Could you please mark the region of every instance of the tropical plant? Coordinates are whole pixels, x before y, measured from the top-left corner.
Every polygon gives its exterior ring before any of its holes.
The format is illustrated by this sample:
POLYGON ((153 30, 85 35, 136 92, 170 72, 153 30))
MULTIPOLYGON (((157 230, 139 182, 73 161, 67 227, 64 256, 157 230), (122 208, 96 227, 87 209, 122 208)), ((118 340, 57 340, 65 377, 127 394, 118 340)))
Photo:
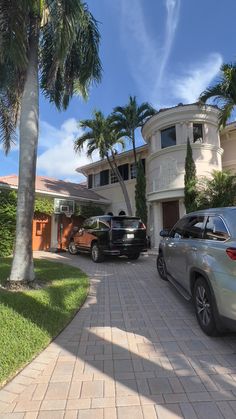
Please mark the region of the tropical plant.
POLYGON ((39 105, 38 100, 40 87, 45 97, 60 109, 66 109, 74 93, 78 93, 86 97, 89 86, 94 81, 99 81, 101 76, 101 66, 98 54, 99 36, 97 25, 86 4, 79 0, 0 0, 0 123, 1 139, 6 152, 9 150, 11 143, 14 138, 16 128, 19 120, 20 153, 16 235, 10 281, 31 281, 35 279, 32 252, 32 221, 34 212, 35 178, 38 136, 39 105))
POLYGON ((14 238, 16 226, 16 212, 17 196, 16 191, 2 189, 0 192, 0 257, 12 255, 14 238))
POLYGON ((75 140, 75 151, 80 152, 86 144, 87 152, 87 156, 91 157, 94 152, 98 151, 101 159, 106 158, 110 167, 111 171, 117 179, 121 187, 124 197, 126 204, 128 215, 132 215, 132 209, 128 193, 123 179, 120 173, 119 169, 117 165, 116 158, 117 151, 115 147, 118 145, 124 148, 124 141, 114 129, 112 122, 110 117, 105 118, 101 111, 93 111, 94 118, 80 121, 80 126, 86 130, 79 138, 75 140))
POLYGON ((132 144, 135 164, 137 169, 137 159, 136 148, 135 133, 136 129, 142 127, 147 120, 156 113, 155 109, 147 102, 142 103, 140 106, 137 103, 135 96, 130 96, 128 104, 124 106, 118 106, 114 108, 112 115, 112 120, 117 131, 121 137, 126 137, 130 139, 132 144))
POLYGON ((94 216, 102 215, 104 214, 104 210, 100 207, 91 202, 91 203, 81 205, 77 204, 76 203, 75 211, 75 215, 80 216, 84 218, 88 218, 94 216))
POLYGON ((199 182, 198 189, 199 189, 198 196, 198 209, 212 208, 232 206, 236 205, 236 175, 232 173, 228 170, 218 171, 216 170, 212 172, 212 177, 210 178, 205 177, 199 182))
POLYGON ((137 173, 135 189, 135 193, 136 211, 136 216, 140 217, 142 221, 146 224, 147 224, 147 214, 146 193, 146 180, 143 165, 142 160, 139 160, 137 167, 137 173))
POLYGON ((187 214, 188 213, 195 210, 196 210, 197 205, 196 201, 197 195, 197 187, 196 168, 192 152, 192 148, 190 144, 189 137, 187 140, 187 151, 185 161, 185 171, 184 182, 185 186, 184 191, 184 202, 187 214))
POLYGON ((220 106, 219 123, 219 127, 224 127, 227 121, 231 116, 233 111, 236 104, 236 63, 224 64, 221 67, 221 75, 219 81, 214 85, 208 88, 201 94, 199 99, 201 103, 206 103, 207 100, 213 98, 212 100, 220 106))

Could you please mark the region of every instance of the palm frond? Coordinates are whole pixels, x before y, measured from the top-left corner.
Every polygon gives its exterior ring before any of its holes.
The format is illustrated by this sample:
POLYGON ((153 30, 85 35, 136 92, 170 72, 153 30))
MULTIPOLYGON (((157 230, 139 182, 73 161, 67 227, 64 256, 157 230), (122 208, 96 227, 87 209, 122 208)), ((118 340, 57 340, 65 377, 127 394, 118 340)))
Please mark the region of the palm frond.
POLYGON ((224 128, 227 122, 231 115, 235 105, 232 101, 228 101, 230 102, 226 102, 220 110, 219 119, 219 126, 220 128, 224 128))
POLYGON ((99 57, 99 45, 100 37, 97 26, 97 22, 89 11, 87 6, 79 0, 61 0, 59 6, 57 1, 47 1, 50 15, 50 19, 42 29, 41 46, 41 86, 45 95, 50 101, 54 102, 59 109, 67 107, 73 94, 80 94, 86 99, 88 95, 89 86, 93 83, 99 82, 101 78, 101 65, 99 57), (57 84, 58 73, 60 73, 61 83, 57 84), (56 94, 59 99, 55 101, 56 94))

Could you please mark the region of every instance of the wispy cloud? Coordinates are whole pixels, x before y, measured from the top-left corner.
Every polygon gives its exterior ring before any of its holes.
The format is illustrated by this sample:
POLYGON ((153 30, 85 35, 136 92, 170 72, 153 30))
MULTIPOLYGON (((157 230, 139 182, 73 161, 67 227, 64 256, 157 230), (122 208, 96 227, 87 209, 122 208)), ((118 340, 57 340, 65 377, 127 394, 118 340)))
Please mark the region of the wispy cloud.
POLYGON ((174 39, 178 24, 179 19, 180 5, 180 0, 165 0, 165 2, 167 13, 166 26, 164 44, 163 50, 160 62, 158 79, 157 82, 157 86, 160 86, 163 76, 171 51, 174 39))
POLYGON ((152 36, 145 19, 142 0, 121 0, 121 35, 124 47, 126 50, 133 77, 141 91, 147 95, 148 90, 151 100, 155 100, 160 94, 160 88, 162 83, 163 75, 167 66, 178 25, 181 0, 164 0, 166 12, 166 19, 164 40, 158 42, 158 40, 152 36))
MULTIPOLYGON (((76 182, 84 180, 84 177, 75 172, 76 168, 92 162, 86 155, 86 149, 79 154, 76 154, 73 147, 75 138, 81 135, 82 131, 77 122, 74 118, 66 120, 58 129, 45 121, 41 121, 40 127, 39 150, 39 156, 37 162, 37 170, 38 174, 59 178, 72 180, 76 182)), ((93 161, 98 159, 98 155, 93 155, 93 161)))
POLYGON ((133 78, 134 78, 142 96, 145 100, 149 100, 154 106, 159 107, 172 106, 179 102, 193 102, 197 100, 200 93, 210 84, 217 74, 223 61, 222 56, 218 53, 210 53, 200 62, 193 63, 189 64, 187 56, 182 69, 178 65, 172 70, 168 64, 173 47, 180 19, 181 0, 163 0, 166 13, 163 36, 155 37, 152 34, 154 28, 150 28, 145 18, 144 0, 121 0, 121 20, 120 29, 124 47, 126 51, 133 78))
POLYGON ((184 74, 181 76, 173 79, 172 86, 172 91, 174 96, 178 98, 184 102, 193 102, 197 100, 201 92, 208 86, 218 73, 221 66, 223 62, 222 56, 217 53, 212 53, 203 61, 198 63, 186 70, 184 74))

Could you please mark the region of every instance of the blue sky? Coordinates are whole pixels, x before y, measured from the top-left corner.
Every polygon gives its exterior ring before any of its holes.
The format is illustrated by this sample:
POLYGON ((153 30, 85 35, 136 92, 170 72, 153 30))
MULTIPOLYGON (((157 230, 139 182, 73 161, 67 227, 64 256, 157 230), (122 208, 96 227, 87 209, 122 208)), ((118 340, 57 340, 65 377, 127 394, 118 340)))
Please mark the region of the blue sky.
MULTIPOLYGON (((59 112, 41 96, 40 103, 40 134, 37 167, 37 174, 78 182, 82 180, 81 176, 75 172, 75 168, 89 163, 85 151, 79 155, 75 155, 73 148, 73 140, 81 131, 78 124, 79 120, 90 117, 93 109, 100 109, 106 114, 110 113, 114 106, 127 104, 129 95, 136 95, 139 102, 148 101, 157 109, 182 102, 187 103, 195 101, 202 90, 216 78, 222 62, 236 61, 236 48, 235 44, 236 34, 235 24, 236 6, 235 0, 216 1, 208 0, 87 0, 90 10, 98 21, 101 35, 101 47, 100 52, 103 68, 103 76, 101 84, 92 87, 89 100, 85 103, 79 98, 74 98, 66 112, 59 112)), ((18 149, 16 145, 6 158, 0 150, 0 176, 18 173, 18 149)))

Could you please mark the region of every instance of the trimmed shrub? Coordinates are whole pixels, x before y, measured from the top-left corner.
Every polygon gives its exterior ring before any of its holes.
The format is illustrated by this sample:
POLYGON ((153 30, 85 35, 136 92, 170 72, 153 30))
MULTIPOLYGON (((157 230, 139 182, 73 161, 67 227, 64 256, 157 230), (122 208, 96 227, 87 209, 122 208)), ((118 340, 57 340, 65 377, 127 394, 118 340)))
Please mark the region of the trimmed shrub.
POLYGON ((16 221, 16 213, 17 199, 17 195, 15 191, 4 190, 0 190, 0 257, 7 256, 11 255, 13 251, 13 246, 15 237, 16 221))

